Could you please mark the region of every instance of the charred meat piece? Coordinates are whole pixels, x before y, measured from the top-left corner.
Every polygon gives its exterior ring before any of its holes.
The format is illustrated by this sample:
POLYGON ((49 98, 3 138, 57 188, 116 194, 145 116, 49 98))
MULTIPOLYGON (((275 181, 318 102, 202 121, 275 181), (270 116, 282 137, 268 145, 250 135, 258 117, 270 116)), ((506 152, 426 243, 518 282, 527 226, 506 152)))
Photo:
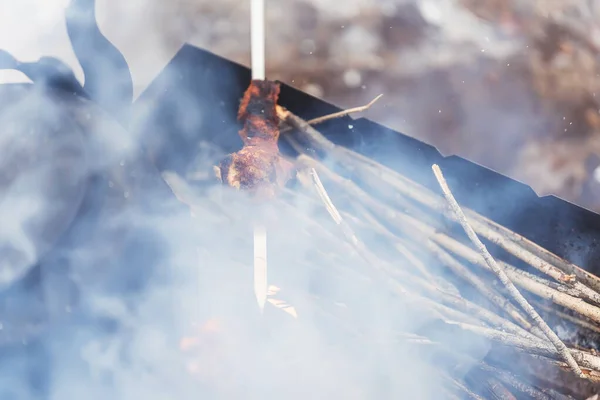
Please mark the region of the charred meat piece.
POLYGON ((279 130, 279 119, 276 113, 276 106, 279 94, 279 84, 268 80, 253 80, 244 95, 239 110, 238 119, 243 122, 243 128, 238 132, 245 146, 239 151, 229 155, 220 163, 218 170, 222 182, 233 188, 247 190, 259 198, 266 199, 274 197, 277 193, 278 189, 284 186, 291 176, 293 165, 280 155, 278 146, 279 130))

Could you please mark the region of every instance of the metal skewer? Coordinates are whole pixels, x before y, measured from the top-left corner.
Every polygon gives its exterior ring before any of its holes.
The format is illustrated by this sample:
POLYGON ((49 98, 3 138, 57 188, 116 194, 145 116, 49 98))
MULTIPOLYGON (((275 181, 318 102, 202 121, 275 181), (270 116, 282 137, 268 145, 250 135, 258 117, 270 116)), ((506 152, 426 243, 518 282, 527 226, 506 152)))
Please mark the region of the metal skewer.
MULTIPOLYGON (((264 11, 264 0, 251 0, 251 68, 253 80, 264 80, 266 75, 265 70, 265 34, 264 11)), ((260 309, 262 314, 266 303, 268 287, 267 274, 267 236, 265 227, 255 222, 254 229, 254 291, 260 309)))
POLYGON ((251 63, 252 79, 264 80, 266 75, 265 70, 265 23, 264 19, 265 9, 264 0, 251 0, 251 63))
POLYGON ((261 311, 263 313, 266 301, 268 289, 267 274, 267 239, 266 228, 259 224, 255 224, 254 229, 254 290, 257 301, 261 311))

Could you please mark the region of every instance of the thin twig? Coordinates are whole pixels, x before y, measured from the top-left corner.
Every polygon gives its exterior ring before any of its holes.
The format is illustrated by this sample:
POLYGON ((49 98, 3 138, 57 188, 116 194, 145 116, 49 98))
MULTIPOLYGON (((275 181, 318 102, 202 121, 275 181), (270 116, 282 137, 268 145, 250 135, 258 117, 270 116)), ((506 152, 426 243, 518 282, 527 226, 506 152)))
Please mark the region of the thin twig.
MULTIPOLYGON (((369 230, 389 240, 394 249, 423 277, 429 281, 434 282, 440 285, 443 290, 453 290, 450 283, 432 274, 425 263, 411 251, 403 241, 391 232, 384 226, 363 206, 359 203, 354 206, 359 212, 363 220, 349 215, 345 217, 356 224, 360 224, 361 228, 369 230)), ((343 216, 346 213, 342 212, 343 216)))
POLYGON ((346 116, 352 113, 356 113, 365 111, 369 109, 374 104, 384 95, 380 94, 372 100, 367 104, 362 106, 351 108, 327 115, 312 119, 306 122, 311 125, 316 125, 332 119, 339 118, 346 116))
POLYGON ((429 249, 437 256, 439 260, 457 275, 460 276, 468 282, 484 296, 498 307, 500 310, 504 310, 513 320, 527 330, 531 330, 532 326, 521 313, 518 309, 505 298, 490 287, 474 273, 464 266, 457 260, 432 241, 430 240, 428 244, 429 249))
POLYGON ((439 166, 433 165, 432 169, 447 201, 467 235, 485 260, 492 271, 496 274, 511 296, 530 317, 533 321, 544 333, 576 375, 584 379, 585 376, 565 345, 555 333, 551 329, 523 296, 511 281, 504 271, 496 262, 467 221, 466 217, 451 192, 439 166))
POLYGON ((499 379, 505 383, 511 386, 515 389, 531 398, 535 400, 552 400, 552 398, 547 395, 536 388, 532 386, 525 384, 518 379, 512 374, 508 372, 481 362, 479 367, 484 371, 491 373, 494 377, 499 379))
MULTIPOLYGON (((319 199, 325 202, 327 210, 335 210, 331 215, 335 221, 346 219, 361 228, 368 230, 384 237, 390 241, 395 250, 424 278, 428 281, 440 286, 440 290, 456 293, 457 291, 455 287, 445 280, 433 275, 425 264, 411 251, 406 246, 397 236, 392 233, 375 218, 371 215, 369 211, 360 204, 354 206, 359 209, 362 220, 356 216, 344 211, 338 211, 329 197, 317 174, 316 177, 316 183, 314 176, 312 186, 316 186, 319 199)), ((347 230, 350 234, 349 241, 352 243, 357 240, 356 235, 352 234, 353 230, 348 226, 347 230)), ((302 185, 308 188, 309 185, 303 180, 304 174, 299 173, 298 178, 302 185)), ((310 171, 316 172, 315 168, 310 168, 310 171)), ((310 196, 308 199, 313 200, 310 196)))
POLYGON ((487 380, 488 386, 490 391, 497 400, 516 400, 516 398, 499 380, 494 377, 489 377, 487 380))
MULTIPOLYGON (((523 338, 506 332, 480 326, 472 325, 465 323, 446 320, 446 324, 457 327, 463 330, 486 338, 499 344, 512 348, 521 350, 527 353, 551 358, 560 360, 562 358, 551 344, 538 338, 532 339, 523 338)), ((577 360, 582 367, 591 370, 600 371, 600 358, 586 351, 575 349, 570 349, 565 347, 572 358, 577 360)))
POLYGON ((328 212, 334 221, 340 228, 346 238, 364 260, 372 266, 378 269, 382 268, 382 262, 378 257, 374 256, 358 238, 352 229, 342 217, 327 193, 315 169, 311 167, 311 175, 314 185, 318 194, 325 206, 328 212))
MULTIPOLYGON (((364 112, 371 108, 384 94, 380 94, 368 103, 368 104, 356 107, 351 108, 319 117, 306 121, 304 122, 308 125, 315 125, 334 119, 343 117, 353 113, 364 112)), ((285 133, 290 131, 294 128, 290 125, 284 125, 280 130, 281 133, 285 133)), ((281 119, 284 120, 281 116, 289 112, 283 109, 282 107, 278 106, 278 112, 281 119)))
POLYGON ((578 317, 570 315, 555 308, 550 307, 538 301, 533 300, 532 303, 533 303, 542 310, 549 314, 553 314, 558 318, 569 322, 579 327, 580 328, 589 330, 596 333, 596 334, 600 334, 600 327, 593 323, 578 317))
MULTIPOLYGON (((433 348, 443 354, 455 360, 459 363, 464 363, 468 365, 477 364, 481 370, 492 374, 492 379, 498 378, 519 391, 528 395, 535 399, 548 399, 547 393, 549 389, 539 389, 521 381, 517 377, 505 370, 495 366, 491 366, 488 362, 482 362, 470 355, 460 352, 454 347, 447 345, 447 342, 434 341, 426 337, 403 332, 399 332, 396 337, 405 342, 433 348)), ((469 330, 476 329, 473 332, 506 346, 514 347, 530 358, 544 363, 550 365, 569 371, 568 366, 562 361, 546 358, 548 356, 555 357, 556 353, 554 349, 550 346, 544 345, 546 351, 542 350, 531 343, 523 342, 516 338, 501 332, 485 329, 474 328, 464 325, 460 327, 469 330), (546 355, 538 355, 543 352, 546 355)), ((569 398, 554 391, 550 393, 550 399, 560 399, 569 398)), ((591 383, 597 381, 594 370, 589 370, 591 383)), ((596 357, 588 354, 592 366, 596 364, 594 360, 596 357)), ((510 399, 514 399, 510 393, 503 393, 510 399)))
MULTIPOLYGON (((513 283, 526 290, 538 296, 552 301, 557 304, 577 312, 582 315, 596 322, 600 323, 600 309, 572 295, 568 290, 560 291, 548 286, 544 280, 538 277, 535 277, 528 273, 501 261, 499 264, 505 271, 513 283)), ((467 260, 472 264, 489 269, 486 262, 477 252, 460 242, 446 235, 437 233, 431 233, 434 240, 443 247, 449 250, 453 253, 467 260)), ((426 228, 418 221, 407 217, 403 219, 412 227, 422 229, 426 228)))
POLYGON ((455 390, 462 392, 465 396, 467 398, 474 400, 484 400, 483 398, 475 393, 471 390, 463 383, 452 377, 444 371, 441 371, 440 374, 447 382, 454 386, 455 390))
POLYGON ((580 292, 581 296, 597 304, 600 304, 600 294, 581 283, 576 280, 576 275, 568 275, 555 266, 528 251, 514 242, 505 238, 504 236, 490 229, 478 220, 469 220, 469 223, 479 231, 481 235, 493 243, 498 245, 515 256, 526 262, 538 270, 550 276, 557 281, 569 285, 580 292))
MULTIPOLYGON (((521 349, 517 348, 516 350, 522 353, 529 358, 536 361, 540 362, 541 364, 545 364, 557 367, 561 370, 566 372, 571 373, 569 366, 562 360, 554 359, 547 358, 546 356, 535 354, 531 352, 526 352, 521 349)), ((584 374, 588 374, 588 380, 591 386, 600 383, 600 371, 596 369, 583 367, 584 374)), ((536 374, 538 380, 546 380, 549 378, 546 376, 539 376, 543 374, 543 371, 536 374)), ((582 354, 595 357, 588 352, 583 352, 582 354)), ((564 384, 567 382, 560 382, 560 384, 564 384)))
MULTIPOLYGON (((485 219, 482 221, 491 228, 504 235, 509 239, 520 245, 528 251, 546 261, 557 266, 561 270, 566 273, 575 275, 582 283, 588 286, 597 292, 600 292, 600 278, 592 274, 578 266, 560 257, 528 239, 493 221, 485 219)), ((471 211, 467 211, 468 218, 477 218, 476 214, 471 211)))
MULTIPOLYGON (((312 167, 310 173, 316 188, 319 196, 325 205, 327 210, 336 224, 340 225, 344 222, 339 212, 331 200, 320 179, 315 169, 312 167)), ((358 242, 357 237, 352 233, 347 232, 351 235, 350 238, 351 242, 354 244, 358 242)))

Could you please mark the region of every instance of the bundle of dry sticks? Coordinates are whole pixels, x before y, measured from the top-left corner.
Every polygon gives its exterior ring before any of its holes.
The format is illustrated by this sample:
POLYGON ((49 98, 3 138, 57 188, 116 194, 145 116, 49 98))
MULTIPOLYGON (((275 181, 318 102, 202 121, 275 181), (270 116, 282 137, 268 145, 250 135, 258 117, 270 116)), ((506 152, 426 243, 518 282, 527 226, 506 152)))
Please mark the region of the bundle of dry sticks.
MULTIPOLYGON (((295 192, 282 188, 283 194, 277 201, 293 201, 294 196, 312 194, 308 199, 324 206, 343 235, 323 233, 340 246, 350 246, 363 261, 364 270, 356 271, 391 292, 414 308, 441 321, 444 330, 466 337, 481 338, 494 346, 484 360, 474 359, 456 343, 445 343, 442 337, 428 337, 412 332, 398 333, 398 339, 456 363, 471 362, 484 381, 487 395, 482 395, 480 381, 475 389, 468 380, 455 378, 441 370, 448 383, 447 398, 500 398, 566 399, 595 394, 600 386, 600 357, 594 349, 581 347, 582 339, 561 340, 554 331, 557 326, 566 324, 592 344, 600 337, 600 279, 512 231, 468 209, 462 209, 453 196, 438 166, 431 166, 441 188, 437 193, 366 157, 331 142, 313 127, 322 121, 368 109, 377 99, 365 106, 307 122, 276 104, 278 89, 266 107, 275 108, 277 117, 268 112, 270 120, 280 123, 274 139, 287 140, 298 153, 297 158, 287 160, 296 166, 302 190, 295 192), (393 249, 397 258, 382 257, 360 238, 377 237, 377 243, 393 249), (482 241, 492 244, 520 262, 514 265, 492 258, 482 241), (466 282, 469 293, 456 289, 455 281, 466 282), (462 227, 464 233, 448 227, 462 227), (437 268, 438 264, 444 266, 444 274, 437 268)), ((263 165, 256 159, 241 158, 251 147, 252 142, 243 135, 246 148, 220 167, 221 178, 243 179, 245 165, 263 165), (236 164, 241 170, 232 169, 236 164)), ((279 158, 276 142, 273 146, 258 146, 275 164, 289 166, 279 158)), ((253 171, 260 184, 279 182, 277 173, 253 171)), ((241 109, 249 105, 246 97, 241 109)))
MULTIPOLYGON (((600 278, 555 255, 516 233, 470 210, 461 208, 454 198, 438 166, 431 166, 443 195, 436 193, 388 168, 351 150, 333 144, 307 122, 279 107, 278 112, 288 133, 282 136, 300 153, 296 162, 312 172, 313 185, 329 212, 358 254, 386 280, 389 288, 424 310, 436 313, 452 329, 479 336, 522 355, 530 361, 573 373, 580 379, 586 380, 588 393, 600 379, 600 358, 593 349, 586 349, 565 344, 549 327, 539 313, 552 319, 554 327, 562 319, 590 337, 596 337, 600 330, 600 278), (362 243, 355 232, 366 233, 370 231, 396 248, 404 263, 401 269, 380 258, 362 243), (451 272, 478 292, 481 302, 465 298, 424 262, 424 255, 432 255, 451 272), (481 240, 494 244, 539 272, 535 274, 492 257, 481 240), (348 210, 338 210, 327 194, 325 186, 354 199, 348 210), (451 234, 439 225, 439 216, 461 225, 467 236, 451 234), (335 162, 336 167, 356 178, 351 181, 313 157, 314 153, 335 162)), ((535 399, 568 398, 575 389, 570 388, 561 394, 556 381, 547 387, 537 387, 522 381, 510 371, 482 362, 480 368, 489 374, 489 390, 498 398, 520 398, 522 394, 535 399)), ((452 352, 449 348, 426 338, 409 335, 405 339, 446 352, 452 352)), ((453 382, 469 398, 480 398, 463 383, 453 382)), ((538 376, 539 382, 550 381, 546 369, 545 376, 538 376)))

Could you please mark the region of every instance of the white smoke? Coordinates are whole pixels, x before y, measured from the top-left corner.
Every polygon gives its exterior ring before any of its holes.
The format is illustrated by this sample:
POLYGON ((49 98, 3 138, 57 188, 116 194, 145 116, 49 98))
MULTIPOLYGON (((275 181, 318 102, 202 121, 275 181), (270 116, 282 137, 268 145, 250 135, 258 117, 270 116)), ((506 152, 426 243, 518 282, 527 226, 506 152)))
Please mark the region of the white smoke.
MULTIPOLYGON (((196 190, 194 217, 160 186, 159 173, 146 161, 140 162, 142 132, 126 132, 99 110, 85 114, 87 103, 66 103, 76 115, 76 125, 63 130, 76 136, 82 127, 88 151, 82 164, 68 164, 84 176, 106 172, 86 188, 89 199, 105 198, 99 213, 81 213, 57 249, 44 259, 42 299, 51 326, 43 352, 51 361, 39 362, 39 355, 16 354, 10 368, 0 370, 0 379, 12 378, 0 384, 0 398, 36 398, 30 387, 40 386, 52 400, 73 399, 142 398, 146 400, 208 398, 340 398, 351 399, 386 398, 439 399, 439 383, 430 372, 431 364, 418 359, 409 348, 388 346, 399 329, 417 330, 425 319, 383 291, 367 290, 335 269, 360 270, 365 267, 353 252, 330 238, 339 234, 318 206, 300 203, 295 211, 272 209, 269 221, 270 279, 298 310, 299 321, 272 307, 264 318, 259 315, 252 292, 250 218, 258 212, 247 198, 214 189, 196 190), (223 329, 205 343, 199 355, 205 381, 190 379, 190 368, 178 346, 181 336, 194 334, 193 323, 199 324, 217 317, 223 329), (309 305, 315 296, 332 308, 344 304, 357 310, 356 315, 363 339, 357 345, 350 334, 309 305), (47 381, 39 383, 27 372, 38 362, 47 381), (89 321, 70 321, 72 314, 91 316, 89 321), (317 220, 325 229, 309 224, 308 219, 317 220)), ((178 17, 190 4, 179 3, 98 1, 97 14, 102 31, 122 51, 131 68, 137 97, 164 67, 187 38, 168 40, 166 34, 176 29, 158 17, 168 9, 178 17)), ((66 1, 30 0, 23 2, 0 0, 0 46, 22 61, 33 61, 42 56, 55 56, 71 66, 81 82, 83 73, 68 43, 63 15, 66 1)), ((26 188, 30 198, 24 201, 7 192, 0 206, 1 237, 8 237, 25 255, 25 265, 41 256, 32 237, 23 234, 23 221, 32 218, 17 211, 53 214, 45 208, 34 208, 30 204, 48 204, 39 183, 50 178, 49 169, 26 188)), ((208 135, 188 129, 214 116, 193 106, 193 99, 178 100, 175 121, 192 134, 208 135)), ((203 172, 223 154, 208 143, 198 143, 198 152, 211 157, 203 162, 203 172)), ((361 1, 353 1, 339 18, 350 18, 361 10, 361 1)), ((191 23, 196 33, 195 43, 202 44, 212 33, 191 23)), ((26 81, 21 74, 2 72, 2 82, 26 81)), ((234 114, 230 115, 232 129, 219 135, 231 135, 230 142, 236 144, 234 114)), ((49 116, 27 110, 22 119, 49 116)), ((206 4, 206 18, 219 11, 206 4)), ((67 182, 78 182, 79 174, 64 177, 67 182)), ((137 110, 141 116, 153 114, 155 109, 137 110)), ((356 37, 362 31, 349 29, 349 39, 356 37)), ((424 13, 435 19, 430 3, 424 13)), ((244 25, 235 28, 238 34, 248 28, 244 25)), ((50 165, 51 156, 37 166, 50 165)), ((35 148, 35 142, 29 142, 27 149, 35 148)), ((339 42, 351 47, 352 40, 339 42)), ((53 154, 42 146, 42 154, 53 154)), ((473 349, 480 358, 482 349, 473 349)), ((236 12, 248 9, 242 4, 236 12)))

